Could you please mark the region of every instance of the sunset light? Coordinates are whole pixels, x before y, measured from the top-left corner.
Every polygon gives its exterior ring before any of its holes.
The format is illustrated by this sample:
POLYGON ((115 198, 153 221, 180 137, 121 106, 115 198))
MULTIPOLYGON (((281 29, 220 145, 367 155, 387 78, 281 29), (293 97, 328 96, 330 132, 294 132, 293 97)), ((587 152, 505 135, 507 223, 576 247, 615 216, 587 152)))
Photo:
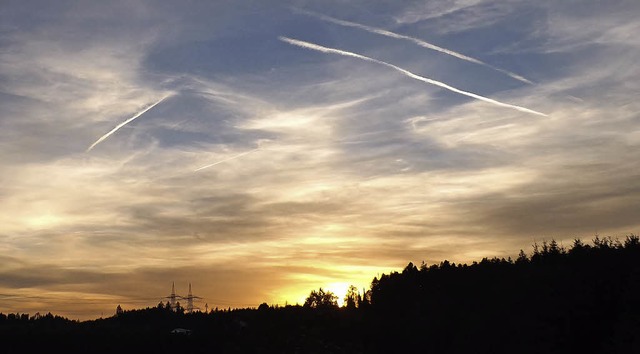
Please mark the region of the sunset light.
POLYGON ((382 275, 401 271, 409 264, 471 263, 494 257, 515 260, 520 252, 552 238, 566 248, 577 238, 590 240, 597 235, 621 237, 640 232, 640 1, 589 2, 497 0, 355 1, 46 1, 3 1, 0 21, 0 313, 52 313, 82 321, 111 316, 119 305, 125 310, 165 305, 173 285, 183 304, 192 285, 192 309, 238 309, 303 304, 312 291, 322 288, 336 296, 340 307, 350 286, 365 294, 382 275))

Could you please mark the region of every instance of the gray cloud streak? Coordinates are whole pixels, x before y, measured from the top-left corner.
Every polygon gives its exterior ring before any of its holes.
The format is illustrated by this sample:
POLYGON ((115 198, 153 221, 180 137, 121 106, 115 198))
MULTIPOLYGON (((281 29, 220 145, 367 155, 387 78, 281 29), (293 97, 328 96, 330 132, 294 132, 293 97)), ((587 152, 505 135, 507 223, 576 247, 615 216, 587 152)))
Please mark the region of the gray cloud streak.
POLYGON ((427 42, 417 38, 400 34, 386 30, 348 21, 338 19, 328 16, 305 10, 298 10, 299 12, 319 19, 328 22, 343 26, 356 28, 364 30, 368 32, 396 39, 407 40, 416 44, 419 46, 446 54, 462 60, 470 62, 487 67, 507 75, 516 80, 529 84, 534 84, 533 82, 527 79, 522 76, 503 69, 498 68, 482 61, 465 55, 427 42))
POLYGON ((413 79, 444 88, 445 89, 470 97, 499 106, 514 109, 523 112, 543 116, 547 116, 549 115, 523 107, 502 102, 492 99, 470 92, 453 87, 442 82, 421 76, 389 63, 352 52, 326 47, 311 43, 286 37, 280 36, 280 40, 289 44, 326 53, 336 54, 355 58, 383 65, 391 68, 413 79))

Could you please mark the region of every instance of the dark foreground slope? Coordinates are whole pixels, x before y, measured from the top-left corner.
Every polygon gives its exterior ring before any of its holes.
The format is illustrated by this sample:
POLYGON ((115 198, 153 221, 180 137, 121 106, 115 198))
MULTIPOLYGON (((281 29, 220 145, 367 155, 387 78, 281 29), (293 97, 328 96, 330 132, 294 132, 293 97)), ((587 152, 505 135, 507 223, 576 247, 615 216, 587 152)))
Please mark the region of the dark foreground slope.
POLYGON ((630 237, 623 243, 595 238, 593 246, 587 246, 578 241, 567 252, 554 242, 537 247, 530 260, 523 254, 514 262, 501 259, 484 260, 480 263, 458 266, 444 262, 439 265, 417 269, 411 264, 401 273, 386 275, 372 284, 373 325, 370 329, 385 339, 381 341, 388 352, 398 347, 396 341, 410 348, 422 348, 426 351, 441 353, 572 353, 576 352, 613 353, 640 353, 640 245, 637 237, 630 237))
POLYGON ((310 306, 269 307, 187 314, 173 311, 162 306, 123 312, 111 318, 82 322, 75 322, 50 315, 39 317, 0 315, 0 352, 25 353, 58 350, 69 353, 415 353, 640 353, 640 243, 638 237, 630 236, 623 242, 596 238, 591 246, 578 241, 567 251, 553 242, 536 247, 530 258, 522 253, 517 260, 488 259, 469 265, 455 265, 446 261, 437 265, 417 267, 410 263, 402 272, 395 272, 374 280, 364 299, 347 308, 315 303, 310 306), (189 329, 191 334, 170 333, 175 328, 189 329))

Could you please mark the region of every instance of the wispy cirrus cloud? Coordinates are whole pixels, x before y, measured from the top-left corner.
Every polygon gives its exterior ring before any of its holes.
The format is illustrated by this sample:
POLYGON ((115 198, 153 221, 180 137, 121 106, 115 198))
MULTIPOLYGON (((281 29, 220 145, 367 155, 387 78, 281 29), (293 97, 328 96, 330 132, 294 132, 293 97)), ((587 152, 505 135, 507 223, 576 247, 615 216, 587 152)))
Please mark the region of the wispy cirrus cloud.
POLYGON ((121 128, 134 120, 138 118, 166 99, 174 94, 167 94, 157 101, 139 112, 130 118, 119 124, 111 130, 102 136, 86 149, 87 152, 91 151, 94 147, 106 139, 117 131, 121 128))
POLYGON ((433 85, 443 88, 447 90, 467 96, 496 105, 513 109, 523 112, 543 116, 547 116, 546 114, 520 106, 505 103, 483 96, 456 88, 442 82, 418 75, 394 65, 385 62, 352 52, 326 47, 315 44, 286 37, 280 37, 281 40, 290 44, 305 48, 327 53, 331 53, 355 58, 383 65, 391 68, 411 78, 433 85))
POLYGON ((232 156, 215 162, 198 168, 193 171, 197 172, 201 170, 209 168, 228 161, 239 158, 257 151, 261 149, 262 148, 258 148, 251 150, 237 154, 232 156))
POLYGON ((516 80, 529 84, 533 84, 534 83, 522 76, 494 66, 477 59, 468 56, 449 49, 444 48, 414 37, 400 34, 386 30, 365 25, 349 21, 342 20, 314 12, 304 10, 296 9, 296 11, 319 19, 325 21, 343 26, 356 28, 364 30, 368 32, 373 33, 392 38, 406 40, 416 44, 421 47, 436 51, 466 61, 487 67, 507 75, 516 80))
POLYGON ((445 0, 447 1, 429 2, 420 2, 419 4, 411 5, 407 8, 399 15, 395 16, 396 22, 405 24, 410 23, 415 23, 421 21, 437 18, 451 14, 469 7, 471 7, 483 2, 483 0, 445 0))

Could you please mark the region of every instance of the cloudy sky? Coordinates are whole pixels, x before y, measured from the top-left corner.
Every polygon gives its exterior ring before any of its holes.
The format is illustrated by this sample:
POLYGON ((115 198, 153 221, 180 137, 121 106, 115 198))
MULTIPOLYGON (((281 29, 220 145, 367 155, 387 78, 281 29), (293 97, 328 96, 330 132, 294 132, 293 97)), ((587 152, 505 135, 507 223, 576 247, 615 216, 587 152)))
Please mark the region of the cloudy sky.
POLYGON ((349 284, 367 288, 374 276, 404 267, 408 262, 469 262, 486 257, 511 257, 535 243, 554 238, 568 245, 575 236, 588 240, 597 234, 621 237, 640 232, 640 1, 526 1, 522 0, 322 1, 2 1, 0 8, 0 312, 51 312, 80 320, 112 315, 118 303, 126 309, 154 306, 176 286, 177 294, 186 295, 189 283, 210 307, 239 307, 302 302, 311 289, 327 288, 341 294, 349 284))

